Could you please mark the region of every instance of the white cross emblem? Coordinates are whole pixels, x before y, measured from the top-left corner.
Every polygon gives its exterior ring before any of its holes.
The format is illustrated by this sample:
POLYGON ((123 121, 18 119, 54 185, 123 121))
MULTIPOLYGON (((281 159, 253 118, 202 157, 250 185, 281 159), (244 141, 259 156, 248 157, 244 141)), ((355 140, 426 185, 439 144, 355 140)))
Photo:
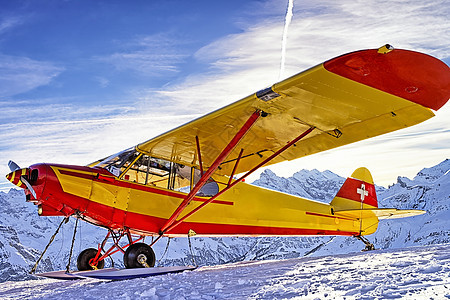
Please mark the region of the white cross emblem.
POLYGON ((365 196, 368 196, 369 192, 365 189, 365 185, 366 184, 362 183, 361 188, 357 188, 357 193, 361 195, 361 201, 363 202, 365 198, 365 196))

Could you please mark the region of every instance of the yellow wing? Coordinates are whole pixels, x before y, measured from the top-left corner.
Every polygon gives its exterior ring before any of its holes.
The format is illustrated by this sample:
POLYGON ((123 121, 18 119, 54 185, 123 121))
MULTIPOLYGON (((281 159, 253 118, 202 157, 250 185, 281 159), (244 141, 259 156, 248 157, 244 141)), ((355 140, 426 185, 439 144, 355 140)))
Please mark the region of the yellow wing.
POLYGON ((375 50, 363 50, 338 57, 305 71, 234 103, 138 145, 137 150, 146 154, 190 166, 199 166, 196 137, 198 137, 202 160, 204 169, 208 168, 230 141, 235 134, 255 110, 261 110, 268 115, 260 118, 220 166, 218 173, 229 175, 242 148, 243 154, 236 173, 246 172, 312 126, 316 129, 306 137, 267 164, 272 164, 294 159, 414 125, 434 116, 430 108, 439 109, 450 98, 450 72, 448 66, 439 60, 427 55, 411 51, 395 49, 391 50, 383 52, 375 50))

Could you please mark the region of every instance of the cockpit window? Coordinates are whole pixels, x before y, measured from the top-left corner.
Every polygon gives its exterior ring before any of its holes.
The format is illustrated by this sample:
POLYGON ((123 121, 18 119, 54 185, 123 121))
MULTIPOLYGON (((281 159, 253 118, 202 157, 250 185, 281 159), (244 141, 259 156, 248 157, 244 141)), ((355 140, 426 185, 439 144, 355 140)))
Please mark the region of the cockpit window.
POLYGON ((142 154, 138 159, 134 161, 133 165, 125 171, 125 174, 121 175, 121 178, 126 180, 131 181, 142 184, 161 187, 173 189, 169 184, 170 180, 172 167, 172 163, 165 160, 152 157, 142 154))
MULTIPOLYGON (((159 187, 188 193, 201 177, 200 171, 194 168, 166 160, 149 156, 135 150, 135 148, 130 148, 107 158, 95 166, 107 170, 121 179, 145 185, 159 187)), ((199 196, 214 196, 220 189, 214 180, 210 179, 197 194, 199 196)))

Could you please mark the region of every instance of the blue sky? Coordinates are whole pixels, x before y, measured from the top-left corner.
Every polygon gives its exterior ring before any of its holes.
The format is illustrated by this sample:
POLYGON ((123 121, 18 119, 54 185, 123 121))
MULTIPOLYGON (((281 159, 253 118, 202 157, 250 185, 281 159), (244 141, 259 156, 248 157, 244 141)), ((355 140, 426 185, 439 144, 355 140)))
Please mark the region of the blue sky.
MULTIPOLYGON (((30 1, 14 1, 0 0, 0 156, 0 173, 8 173, 7 163, 10 158, 23 167, 38 162, 85 164, 134 145, 199 116, 233 102, 278 81, 280 73, 281 47, 287 1, 30 1)), ((396 47, 424 52, 450 63, 450 4, 444 1, 368 1, 344 0, 294 1, 293 17, 288 29, 285 68, 281 78, 292 75, 340 54, 361 49, 375 48, 389 42, 396 47)), ((394 182, 397 175, 413 176, 424 166, 430 166, 450 157, 449 108, 445 106, 434 119, 406 130, 284 164, 272 168, 278 175, 287 176, 303 168, 329 169, 346 177, 358 166, 368 166, 377 182, 385 185, 394 182)), ((0 190, 12 186, 0 178, 0 190)))
MULTIPOLYGON (((2 34, 1 49, 4 62, 8 57, 11 61, 33 64, 28 70, 37 71, 42 78, 26 85, 10 86, 7 92, 12 99, 59 98, 58 103, 78 103, 84 105, 129 102, 129 89, 157 88, 191 74, 201 72, 205 69, 206 65, 195 61, 193 57, 196 51, 218 37, 242 31, 239 27, 240 19, 244 20, 246 8, 251 6, 240 1, 217 1, 213 6, 207 1, 60 1, 2 1, 2 34)), ((22 71, 28 71, 24 65, 22 71)))

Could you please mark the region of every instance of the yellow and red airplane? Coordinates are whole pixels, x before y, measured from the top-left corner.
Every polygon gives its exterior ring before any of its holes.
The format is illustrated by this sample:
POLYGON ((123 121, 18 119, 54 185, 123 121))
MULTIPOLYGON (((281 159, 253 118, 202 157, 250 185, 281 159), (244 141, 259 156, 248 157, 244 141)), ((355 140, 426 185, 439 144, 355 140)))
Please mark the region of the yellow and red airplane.
POLYGON ((98 248, 85 249, 78 257, 78 269, 85 270, 104 267, 104 258, 121 250, 124 254, 124 263, 127 268, 150 267, 155 264, 155 256, 151 246, 162 236, 185 236, 192 233, 201 236, 281 236, 336 235, 361 237, 375 233, 380 218, 409 216, 423 213, 423 211, 378 208, 377 200, 372 176, 366 168, 359 168, 346 181, 330 204, 318 202, 246 184, 243 180, 260 167, 298 158, 418 124, 434 116, 433 110, 439 110, 450 98, 450 69, 444 62, 421 53, 393 48, 387 44, 380 48, 349 53, 327 61, 227 106, 129 149, 86 166, 51 164, 37 164, 22 169, 10 161, 11 173, 6 176, 13 183, 25 190, 27 200, 37 205, 40 216, 72 216, 108 229, 108 234, 98 248), (149 245, 142 242, 143 236, 155 236, 154 242, 149 245), (113 246, 105 251, 104 246, 108 238, 113 238, 113 246), (122 237, 128 237, 127 245, 118 245, 122 237))

